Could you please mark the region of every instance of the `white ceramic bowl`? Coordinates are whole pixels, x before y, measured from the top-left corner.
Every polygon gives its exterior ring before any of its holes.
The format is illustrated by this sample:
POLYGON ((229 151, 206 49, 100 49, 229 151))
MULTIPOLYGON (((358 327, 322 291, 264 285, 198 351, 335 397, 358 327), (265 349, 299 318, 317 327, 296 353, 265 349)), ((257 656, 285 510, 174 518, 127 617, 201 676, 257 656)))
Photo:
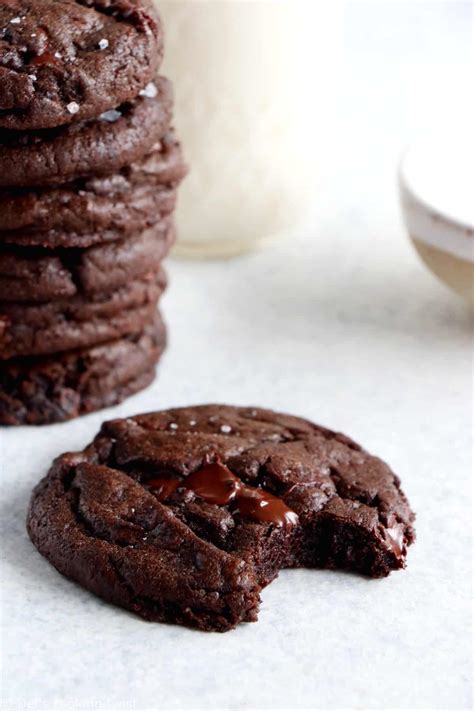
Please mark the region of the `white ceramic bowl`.
POLYGON ((474 143, 471 130, 464 133, 461 127, 455 127, 449 132, 437 132, 412 145, 402 156, 399 172, 399 189, 404 220, 411 239, 419 255, 431 271, 448 286, 474 306, 474 143))

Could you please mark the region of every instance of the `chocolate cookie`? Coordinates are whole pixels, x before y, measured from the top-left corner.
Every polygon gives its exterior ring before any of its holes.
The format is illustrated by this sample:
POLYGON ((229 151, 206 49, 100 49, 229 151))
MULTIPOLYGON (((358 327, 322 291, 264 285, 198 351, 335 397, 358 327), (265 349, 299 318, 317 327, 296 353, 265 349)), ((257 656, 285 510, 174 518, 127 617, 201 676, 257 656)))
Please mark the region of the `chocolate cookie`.
POLYGON ((53 127, 93 117, 134 97, 152 80, 162 59, 163 39, 161 23, 149 14, 138 0, 9 0, 0 4, 0 128, 25 130, 53 127))
POLYGON ((97 243, 119 239, 149 227, 174 210, 176 199, 176 188, 186 174, 180 145, 171 131, 154 145, 148 155, 142 160, 123 168, 117 173, 107 177, 89 178, 61 187, 31 190, 20 189, 0 192, 0 242, 51 247, 87 247, 97 243))
POLYGON ((26 132, 0 131, 0 187, 24 187, 58 185, 89 176, 102 176, 117 172, 124 166, 141 159, 150 151, 152 147, 169 129, 172 115, 172 91, 170 81, 160 76, 153 85, 154 89, 149 96, 143 96, 103 114, 97 119, 46 130, 26 132))
POLYGON ((163 321, 157 316, 155 322, 148 325, 142 333, 90 348, 39 359, 26 358, 0 362, 0 425, 47 424, 64 421, 106 407, 114 405, 147 386, 154 378, 156 364, 165 346, 166 333, 163 321))
POLYGON ((302 566, 345 569, 378 578, 404 566, 407 546, 414 540, 413 515, 396 477, 385 463, 368 453, 346 437, 304 420, 266 410, 213 405, 164 411, 105 423, 93 443, 83 452, 62 455, 34 491, 28 515, 28 531, 33 542, 60 572, 107 600, 131 610, 147 619, 191 625, 201 629, 224 631, 243 621, 256 620, 260 589, 269 583, 281 568, 302 566))
POLYGON ((94 294, 90 297, 78 294, 68 299, 39 303, 0 302, 0 360, 14 357, 49 354, 79 348, 87 347, 141 331, 152 318, 158 301, 166 285, 165 273, 161 270, 157 273, 153 272, 112 292, 94 294))
POLYGON ((170 219, 164 219, 158 224, 142 233, 121 241, 102 244, 85 249, 61 249, 53 250, 38 248, 22 248, 14 246, 0 246, 0 301, 18 301, 37 302, 62 299, 79 294, 92 295, 111 291, 127 284, 131 281, 159 268, 161 261, 167 254, 174 240, 174 229, 170 219))

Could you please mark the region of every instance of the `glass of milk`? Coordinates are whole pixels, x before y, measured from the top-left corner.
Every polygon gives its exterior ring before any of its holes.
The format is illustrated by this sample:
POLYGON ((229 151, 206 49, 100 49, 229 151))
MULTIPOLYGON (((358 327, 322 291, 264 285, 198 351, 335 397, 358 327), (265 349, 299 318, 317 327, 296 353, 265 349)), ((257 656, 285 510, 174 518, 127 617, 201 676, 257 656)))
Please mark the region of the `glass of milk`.
POLYGON ((156 4, 164 21, 166 43, 164 64, 161 72, 173 80, 176 101, 175 123, 191 170, 180 190, 177 218, 179 238, 175 254, 193 257, 230 256, 249 251, 278 236, 291 233, 304 221, 312 205, 318 169, 318 150, 324 142, 324 123, 327 118, 335 66, 327 68, 337 55, 335 35, 339 26, 339 3, 324 3, 302 0, 159 0, 156 4))

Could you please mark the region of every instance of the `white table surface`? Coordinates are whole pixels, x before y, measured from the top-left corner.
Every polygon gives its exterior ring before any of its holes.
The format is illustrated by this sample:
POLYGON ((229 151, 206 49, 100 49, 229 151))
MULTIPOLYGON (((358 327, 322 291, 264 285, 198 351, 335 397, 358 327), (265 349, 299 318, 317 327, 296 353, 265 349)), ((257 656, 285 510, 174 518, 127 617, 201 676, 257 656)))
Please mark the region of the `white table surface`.
POLYGON ((312 226, 262 252, 227 262, 170 262, 171 288, 163 303, 172 339, 155 385, 118 407, 63 425, 0 431, 3 576, 2 627, 4 709, 304 709, 464 709, 470 706, 471 662, 471 524, 470 435, 472 420, 470 316, 468 310, 422 267, 408 243, 399 216, 393 175, 400 147, 444 82, 446 90, 465 68, 468 10, 463 3, 380 4, 369 7, 354 2, 346 9, 345 72, 333 141, 333 160, 326 167, 312 226), (60 576, 34 549, 26 536, 24 522, 29 492, 57 453, 84 447, 104 419, 148 410, 210 401, 264 405, 308 417, 349 434, 386 459, 400 476, 417 516, 417 541, 408 554, 408 569, 379 582, 326 571, 286 571, 264 592, 259 622, 222 635, 200 633, 177 627, 149 624, 104 603, 60 576), (416 90, 421 76, 426 77, 425 95, 416 90))

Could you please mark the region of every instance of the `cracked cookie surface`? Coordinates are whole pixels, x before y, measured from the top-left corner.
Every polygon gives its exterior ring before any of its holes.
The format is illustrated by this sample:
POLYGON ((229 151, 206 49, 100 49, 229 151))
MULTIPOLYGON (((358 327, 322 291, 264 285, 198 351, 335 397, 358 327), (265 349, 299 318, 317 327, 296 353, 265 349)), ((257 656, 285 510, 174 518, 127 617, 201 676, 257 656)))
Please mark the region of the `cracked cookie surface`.
POLYGON ((166 256, 174 241, 174 229, 171 219, 165 218, 160 223, 137 235, 131 236, 124 240, 95 245, 84 249, 56 249, 20 247, 9 245, 0 246, 0 301, 25 302, 40 302, 60 300, 80 294, 88 295, 111 292, 148 273, 159 268, 162 260, 166 256))
POLYGON ((124 167, 117 173, 102 177, 91 177, 61 186, 47 188, 6 190, 0 191, 0 242, 29 246, 85 248, 100 243, 120 239, 151 226, 173 212, 176 202, 176 188, 187 173, 180 146, 173 132, 169 132, 153 145, 149 153, 141 160, 124 167))
POLYGON ((104 342, 114 340, 126 335, 138 333, 152 320, 158 301, 166 286, 166 276, 161 268, 158 273, 152 272, 144 276, 110 292, 94 294, 90 296, 78 294, 68 299, 40 303, 20 302, 0 302, 0 360, 23 356, 42 355, 62 352, 67 350, 88 347, 104 342))
POLYGON ((172 90, 170 82, 163 77, 157 77, 153 85, 154 89, 153 96, 143 96, 121 105, 95 119, 80 121, 56 128, 32 131, 0 131, 0 187, 11 188, 59 185, 90 176, 104 176, 120 171, 123 167, 143 158, 168 131, 172 116, 172 90))
POLYGON ((405 566, 407 546, 414 540, 413 515, 396 476, 383 461, 367 453, 349 438, 298 418, 261 409, 210 405, 168 410, 105 423, 93 443, 85 451, 59 456, 49 473, 35 489, 28 514, 28 531, 33 542, 59 571, 104 598, 149 619, 190 625, 206 630, 226 631, 240 622, 256 620, 260 590, 275 578, 281 568, 306 566, 343 569, 378 578, 405 566))
POLYGON ((137 0, 10 0, 0 3, 0 128, 27 130, 54 127, 99 115, 136 96, 153 78, 162 59, 163 39, 161 23, 145 4, 137 0))

